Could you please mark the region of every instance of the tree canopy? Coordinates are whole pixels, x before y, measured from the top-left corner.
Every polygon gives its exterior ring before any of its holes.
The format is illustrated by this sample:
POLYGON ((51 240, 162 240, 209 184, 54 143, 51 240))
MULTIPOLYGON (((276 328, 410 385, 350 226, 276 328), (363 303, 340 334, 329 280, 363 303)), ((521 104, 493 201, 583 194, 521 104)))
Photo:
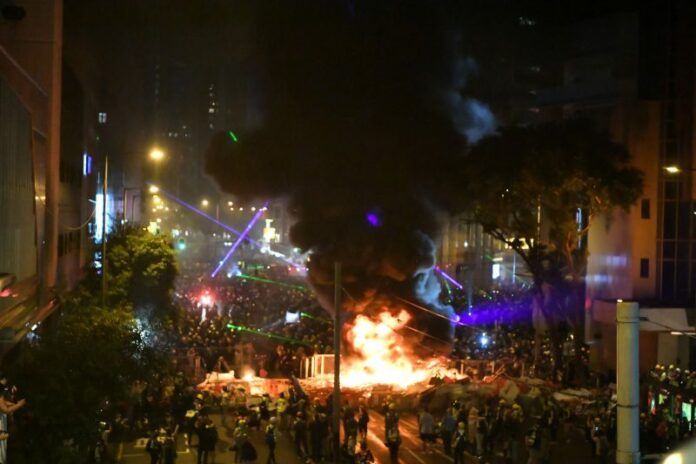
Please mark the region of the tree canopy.
POLYGON ((124 228, 116 231, 109 239, 109 294, 106 307, 102 307, 100 277, 93 269, 79 286, 62 298, 56 312, 32 340, 24 342, 6 364, 6 369, 19 388, 20 396, 28 399, 27 405, 17 418, 17 443, 23 448, 16 455, 17 462, 82 462, 85 448, 96 443, 96 431, 102 412, 126 399, 135 380, 152 380, 167 369, 165 347, 148 343, 142 327, 157 327, 156 321, 146 318, 154 313, 144 311, 145 318, 133 309, 138 305, 150 305, 172 313, 173 306, 170 300, 177 271, 174 252, 166 237, 154 236, 136 228, 124 228), (74 446, 64 446, 67 441, 73 442, 74 446))
POLYGON ((611 135, 585 119, 569 119, 527 127, 503 127, 497 134, 484 139, 470 149, 467 164, 467 187, 473 219, 481 225, 487 233, 509 245, 524 261, 533 279, 536 302, 547 320, 566 320, 576 329, 576 343, 581 340, 584 299, 584 277, 587 260, 586 236, 594 218, 617 208, 628 210, 642 194, 643 174, 630 164, 630 156, 625 147, 613 141, 611 135))

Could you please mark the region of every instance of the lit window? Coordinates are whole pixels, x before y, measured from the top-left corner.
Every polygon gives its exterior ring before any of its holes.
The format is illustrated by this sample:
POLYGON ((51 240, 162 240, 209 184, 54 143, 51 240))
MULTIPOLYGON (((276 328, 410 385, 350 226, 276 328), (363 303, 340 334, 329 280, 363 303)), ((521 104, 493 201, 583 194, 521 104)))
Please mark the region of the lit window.
POLYGON ((105 124, 107 121, 107 113, 103 112, 99 112, 98 115, 98 122, 101 124, 105 124))

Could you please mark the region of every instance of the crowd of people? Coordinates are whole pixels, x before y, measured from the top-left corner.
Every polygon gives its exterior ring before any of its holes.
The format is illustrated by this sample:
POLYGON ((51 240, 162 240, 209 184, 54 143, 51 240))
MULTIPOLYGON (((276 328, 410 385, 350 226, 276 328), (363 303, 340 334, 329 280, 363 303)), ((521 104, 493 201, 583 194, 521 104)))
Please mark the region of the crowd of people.
POLYGON ((177 328, 180 352, 186 352, 189 357, 198 357, 204 370, 211 371, 222 366, 234 367, 238 372, 250 370, 261 376, 280 376, 299 375, 301 364, 306 357, 318 353, 332 353, 332 327, 310 291, 295 283, 271 281, 261 283, 241 278, 232 278, 224 281, 196 281, 182 289, 180 301, 185 310, 177 328), (297 323, 286 323, 288 315, 297 319, 297 323))
MULTIPOLYGON (((230 439, 235 463, 278 462, 277 447, 282 442, 290 445, 304 463, 333 462, 332 403, 330 395, 306 394, 296 380, 294 388, 278 395, 250 395, 249 391, 228 385, 218 392, 200 391, 195 387, 209 373, 234 371, 238 378, 248 372, 257 377, 284 378, 299 376, 302 360, 315 353, 331 353, 332 332, 330 323, 311 292, 292 279, 275 280, 259 274, 260 281, 233 277, 214 281, 183 279, 178 294, 181 313, 175 328, 172 372, 154 382, 135 382, 128 402, 113 405, 111 417, 106 418, 99 441, 105 449, 109 441, 127 440, 148 435, 145 451, 153 464, 174 464, 178 442, 185 439, 196 453, 199 464, 212 462, 221 445, 218 416, 230 439)), ((570 359, 587 359, 585 350, 578 357, 572 338, 567 336, 561 348, 553 351, 550 338, 536 336, 529 324, 504 325, 493 323, 457 329, 452 358, 471 363, 464 371, 473 383, 489 378, 515 379, 534 377, 540 383, 534 398, 521 395, 511 401, 500 394, 463 395, 443 408, 424 395, 417 410, 405 409, 391 396, 378 405, 366 399, 346 401, 341 410, 341 462, 362 464, 375 461, 367 436, 372 414, 382 414, 384 422, 382 441, 389 451, 391 462, 398 464, 404 431, 403 420, 415 421, 424 456, 437 453, 451 456, 456 464, 465 462, 465 456, 497 459, 512 463, 541 464, 551 462, 552 449, 562 440, 585 448, 596 462, 608 462, 613 453, 616 419, 611 386, 601 378, 588 376, 583 385, 566 369, 570 359), (592 390, 585 398, 557 398, 554 393, 571 385, 592 390)), ((666 452, 691 435, 696 423, 691 407, 682 408, 696 400, 696 374, 670 366, 656 366, 642 384, 641 446, 644 453, 666 452)), ((6 380, 0 379, 0 464, 5 462, 3 452, 7 437, 7 418, 25 402, 16 400, 6 380)))
POLYGON ((657 364, 643 378, 641 382, 641 393, 642 403, 640 421, 640 439, 642 452, 650 454, 664 453, 675 448, 683 442, 696 437, 696 418, 694 404, 696 400, 696 372, 670 365, 669 366, 657 364))

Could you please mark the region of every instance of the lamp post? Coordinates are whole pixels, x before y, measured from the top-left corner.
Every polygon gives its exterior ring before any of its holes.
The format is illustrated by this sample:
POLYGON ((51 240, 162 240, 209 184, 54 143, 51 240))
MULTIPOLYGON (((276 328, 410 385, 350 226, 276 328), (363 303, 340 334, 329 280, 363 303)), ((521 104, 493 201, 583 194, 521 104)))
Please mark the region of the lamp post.
POLYGON ((342 324, 341 319, 342 297, 342 289, 341 262, 337 260, 334 264, 334 368, 334 383, 332 403, 332 426, 333 444, 334 462, 339 462, 339 458, 341 450, 340 441, 340 420, 341 400, 340 377, 341 351, 341 344, 342 324))
POLYGON ((108 178, 108 156, 105 156, 104 165, 102 208, 102 242, 101 246, 102 252, 102 308, 106 309, 107 278, 107 221, 106 223, 107 215, 107 200, 108 178))

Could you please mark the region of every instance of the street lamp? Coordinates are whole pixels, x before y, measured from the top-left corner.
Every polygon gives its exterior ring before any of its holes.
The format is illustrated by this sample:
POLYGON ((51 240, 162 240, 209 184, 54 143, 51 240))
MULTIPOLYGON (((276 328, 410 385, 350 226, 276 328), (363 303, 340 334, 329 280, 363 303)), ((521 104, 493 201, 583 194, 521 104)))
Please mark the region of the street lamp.
POLYGON ((149 192, 152 194, 155 194, 159 192, 159 188, 157 186, 153 185, 152 184, 149 188, 149 192))
POLYGON ((207 199, 203 199, 201 202, 201 204, 203 207, 207 207, 209 205, 209 201, 207 199))
POLYGON ((162 160, 165 156, 164 152, 161 149, 157 148, 153 148, 150 152, 148 157, 152 160, 157 162, 162 160))
POLYGON ((695 172, 696 172, 696 169, 691 168, 689 169, 683 169, 676 165, 669 165, 669 166, 662 167, 668 174, 673 175, 681 173, 682 171, 695 172))

